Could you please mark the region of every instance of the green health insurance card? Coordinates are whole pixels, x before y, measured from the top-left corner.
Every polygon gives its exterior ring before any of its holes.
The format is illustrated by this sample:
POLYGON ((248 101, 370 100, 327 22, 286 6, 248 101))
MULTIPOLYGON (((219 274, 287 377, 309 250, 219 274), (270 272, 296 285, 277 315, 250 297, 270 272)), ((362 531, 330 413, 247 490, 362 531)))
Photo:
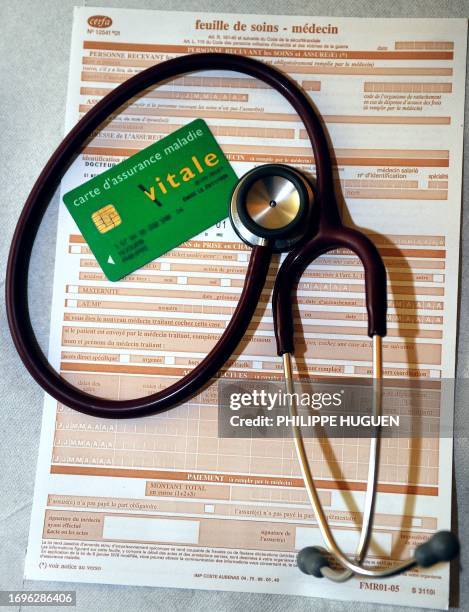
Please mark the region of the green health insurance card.
POLYGON ((227 217, 228 205, 237 177, 204 120, 197 119, 64 195, 63 200, 107 278, 115 282, 227 217))

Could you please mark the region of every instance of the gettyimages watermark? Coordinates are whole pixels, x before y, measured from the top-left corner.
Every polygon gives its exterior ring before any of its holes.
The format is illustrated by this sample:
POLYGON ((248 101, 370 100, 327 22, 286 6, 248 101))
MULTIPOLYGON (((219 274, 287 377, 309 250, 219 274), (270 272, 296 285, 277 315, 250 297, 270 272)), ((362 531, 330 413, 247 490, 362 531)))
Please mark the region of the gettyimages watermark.
POLYGON ((218 431, 219 437, 235 438, 266 437, 292 437, 292 426, 299 427, 304 437, 358 438, 379 436, 386 437, 453 437, 454 379, 421 380, 397 379, 383 380, 379 388, 372 378, 343 378, 323 379, 296 381, 294 392, 287 392, 282 381, 219 379, 218 384, 218 431))
POLYGON ((273 393, 263 389, 259 390, 255 389, 250 392, 231 392, 229 408, 233 411, 239 411, 243 408, 265 408, 267 412, 261 413, 253 417, 242 414, 235 414, 230 416, 230 425, 234 427, 253 426, 280 427, 284 426, 313 427, 318 425, 322 427, 357 427, 400 426, 400 415, 332 413, 326 409, 342 407, 343 397, 346 393, 344 389, 334 393, 323 392, 308 393, 288 392, 279 390, 273 393), (284 412, 283 408, 289 408, 293 401, 299 414, 294 415, 284 412))

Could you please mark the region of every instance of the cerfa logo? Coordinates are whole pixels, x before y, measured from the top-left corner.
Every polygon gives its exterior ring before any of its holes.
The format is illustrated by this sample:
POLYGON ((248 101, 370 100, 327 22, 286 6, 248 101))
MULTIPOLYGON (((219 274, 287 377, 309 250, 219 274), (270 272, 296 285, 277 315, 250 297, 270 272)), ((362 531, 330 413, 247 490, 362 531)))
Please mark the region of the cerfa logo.
POLYGON ((89 17, 87 21, 89 26, 102 29, 109 28, 113 23, 111 18, 107 16, 101 15, 95 15, 89 17))

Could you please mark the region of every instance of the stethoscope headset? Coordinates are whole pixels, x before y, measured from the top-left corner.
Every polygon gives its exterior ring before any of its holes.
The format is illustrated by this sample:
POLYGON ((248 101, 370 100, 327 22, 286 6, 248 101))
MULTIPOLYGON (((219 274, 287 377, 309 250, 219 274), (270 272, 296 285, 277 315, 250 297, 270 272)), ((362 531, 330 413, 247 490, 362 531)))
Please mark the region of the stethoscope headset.
MULTIPOLYGON (((256 309, 273 253, 289 252, 278 271, 273 291, 272 306, 277 350, 283 361, 287 391, 294 391, 291 358, 294 351, 294 331, 293 300, 298 282, 306 267, 322 254, 338 248, 349 249, 357 255, 364 266, 369 335, 373 343, 374 411, 380 411, 382 367, 382 337, 386 336, 387 283, 385 266, 377 249, 368 237, 342 223, 333 186, 333 173, 328 141, 319 113, 299 86, 277 69, 251 58, 221 53, 202 53, 175 58, 150 67, 129 79, 99 101, 67 135, 44 167, 26 202, 15 230, 8 261, 6 281, 6 302, 9 325, 15 346, 28 371, 42 388, 59 402, 85 414, 109 418, 134 418, 160 412, 188 400, 213 378, 238 346, 256 309), (313 149, 316 168, 316 182, 314 186, 304 174, 286 165, 272 164, 255 168, 241 178, 233 192, 229 214, 236 233, 252 250, 240 299, 229 324, 212 350, 191 372, 164 390, 151 395, 129 400, 111 400, 90 395, 73 386, 53 369, 39 347, 30 320, 28 301, 28 271, 34 239, 51 196, 68 168, 87 140, 111 114, 146 89, 184 74, 201 70, 225 70, 239 72, 261 80, 279 92, 294 108, 303 122, 313 149)), ((384 569, 374 569, 363 567, 370 541, 374 512, 379 451, 379 435, 370 440, 369 470, 360 536, 355 560, 351 560, 340 548, 334 538, 317 492, 300 430, 294 427, 294 441, 307 491, 326 547, 310 546, 300 551, 297 558, 298 566, 304 573, 342 582, 354 575, 377 578, 397 575, 416 566, 427 568, 439 562, 452 560, 459 552, 458 538, 449 531, 440 531, 415 549, 413 557, 384 569), (331 568, 332 560, 339 569, 331 568)), ((291 413, 296 415, 296 405, 292 402, 291 413)))

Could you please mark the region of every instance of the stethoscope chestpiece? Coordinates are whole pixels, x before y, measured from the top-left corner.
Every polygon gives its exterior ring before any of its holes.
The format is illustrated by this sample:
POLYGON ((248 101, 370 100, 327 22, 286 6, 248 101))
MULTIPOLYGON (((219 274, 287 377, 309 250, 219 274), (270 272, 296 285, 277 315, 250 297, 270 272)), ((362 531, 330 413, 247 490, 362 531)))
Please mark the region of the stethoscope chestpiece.
POLYGON ((234 229, 243 242, 251 246, 267 246, 272 252, 282 252, 290 249, 303 238, 308 229, 313 206, 314 196, 312 187, 306 177, 296 170, 288 166, 280 164, 270 164, 260 166, 248 172, 239 180, 232 194, 230 209, 230 218, 234 229))

